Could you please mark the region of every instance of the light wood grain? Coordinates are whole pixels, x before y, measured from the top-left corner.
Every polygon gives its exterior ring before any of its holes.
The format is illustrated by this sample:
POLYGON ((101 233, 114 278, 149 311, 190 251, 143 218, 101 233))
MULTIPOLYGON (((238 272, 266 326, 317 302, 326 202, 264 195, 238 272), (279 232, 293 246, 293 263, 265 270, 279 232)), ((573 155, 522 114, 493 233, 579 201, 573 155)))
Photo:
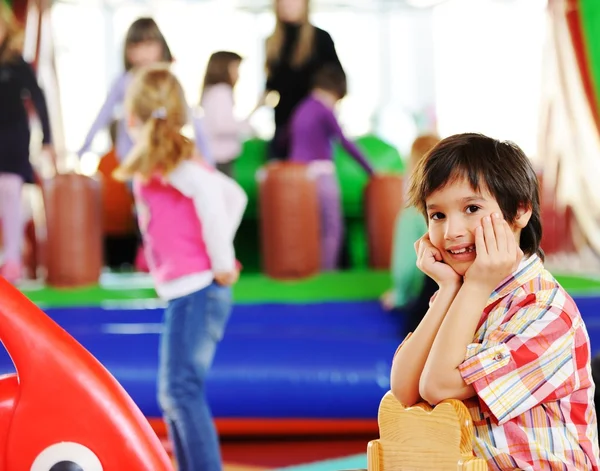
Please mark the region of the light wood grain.
POLYGON ((378 418, 380 439, 369 442, 367 452, 369 471, 489 471, 485 461, 474 457, 472 448, 473 440, 473 428, 470 416, 466 407, 461 401, 452 399, 444 401, 433 408, 423 402, 412 407, 404 407, 389 391, 383 398, 379 407, 378 418))

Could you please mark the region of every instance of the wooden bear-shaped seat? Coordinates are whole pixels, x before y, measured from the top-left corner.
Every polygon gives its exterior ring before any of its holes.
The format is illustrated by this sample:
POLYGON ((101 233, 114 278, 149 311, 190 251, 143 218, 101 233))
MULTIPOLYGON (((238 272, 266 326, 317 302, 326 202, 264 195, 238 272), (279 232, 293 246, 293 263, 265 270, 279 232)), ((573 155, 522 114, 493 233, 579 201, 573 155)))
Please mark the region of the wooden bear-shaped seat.
POLYGON ((421 403, 411 407, 404 407, 389 391, 383 398, 379 407, 378 418, 380 438, 368 443, 368 471, 489 471, 485 460, 474 457, 472 447, 474 434, 470 415, 466 407, 461 401, 453 399, 443 401, 434 408, 427 404, 421 403))

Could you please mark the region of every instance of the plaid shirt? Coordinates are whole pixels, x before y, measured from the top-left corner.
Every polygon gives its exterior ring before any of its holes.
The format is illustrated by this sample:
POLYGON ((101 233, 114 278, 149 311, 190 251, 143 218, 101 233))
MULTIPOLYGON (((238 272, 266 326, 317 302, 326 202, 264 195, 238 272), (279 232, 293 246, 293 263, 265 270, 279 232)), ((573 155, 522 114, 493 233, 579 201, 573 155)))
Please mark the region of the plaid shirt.
POLYGON ((474 387, 477 396, 465 401, 473 420, 475 431, 474 451, 477 456, 487 460, 490 470, 563 471, 576 471, 599 470, 599 457, 596 416, 594 405, 594 386, 591 375, 589 337, 576 304, 545 268, 538 256, 533 256, 523 261, 515 273, 504 281, 492 294, 485 309, 473 341, 467 348, 465 360, 459 367, 463 380, 474 387))

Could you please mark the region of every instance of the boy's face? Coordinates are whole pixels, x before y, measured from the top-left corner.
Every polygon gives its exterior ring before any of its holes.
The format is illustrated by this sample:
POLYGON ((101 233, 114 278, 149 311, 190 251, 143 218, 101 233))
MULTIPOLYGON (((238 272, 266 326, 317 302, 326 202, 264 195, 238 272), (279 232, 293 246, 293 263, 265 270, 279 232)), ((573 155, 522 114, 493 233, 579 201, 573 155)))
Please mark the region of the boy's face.
MULTIPOLYGON (((460 276, 464 275, 476 257, 475 242, 475 233, 476 227, 481 225, 481 219, 494 213, 503 214, 495 198, 489 192, 484 184, 480 184, 480 192, 475 191, 466 179, 460 178, 431 194, 425 201, 427 211, 429 236, 432 244, 441 252, 443 262, 451 266, 460 276)), ((518 245, 521 229, 515 225, 511 224, 512 229, 518 245)))

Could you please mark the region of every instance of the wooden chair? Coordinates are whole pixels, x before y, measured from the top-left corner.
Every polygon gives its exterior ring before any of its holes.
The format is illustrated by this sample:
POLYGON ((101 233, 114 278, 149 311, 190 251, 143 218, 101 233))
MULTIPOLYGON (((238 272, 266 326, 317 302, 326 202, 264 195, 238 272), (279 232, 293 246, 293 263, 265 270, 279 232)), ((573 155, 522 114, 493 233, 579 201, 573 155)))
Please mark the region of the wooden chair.
POLYGON ((367 451, 368 459, 368 471, 489 471, 485 460, 474 457, 472 446, 474 436, 472 422, 467 408, 461 401, 452 399, 444 401, 433 408, 424 402, 408 408, 397 401, 390 391, 383 398, 379 407, 378 418, 380 438, 369 442, 367 451))

